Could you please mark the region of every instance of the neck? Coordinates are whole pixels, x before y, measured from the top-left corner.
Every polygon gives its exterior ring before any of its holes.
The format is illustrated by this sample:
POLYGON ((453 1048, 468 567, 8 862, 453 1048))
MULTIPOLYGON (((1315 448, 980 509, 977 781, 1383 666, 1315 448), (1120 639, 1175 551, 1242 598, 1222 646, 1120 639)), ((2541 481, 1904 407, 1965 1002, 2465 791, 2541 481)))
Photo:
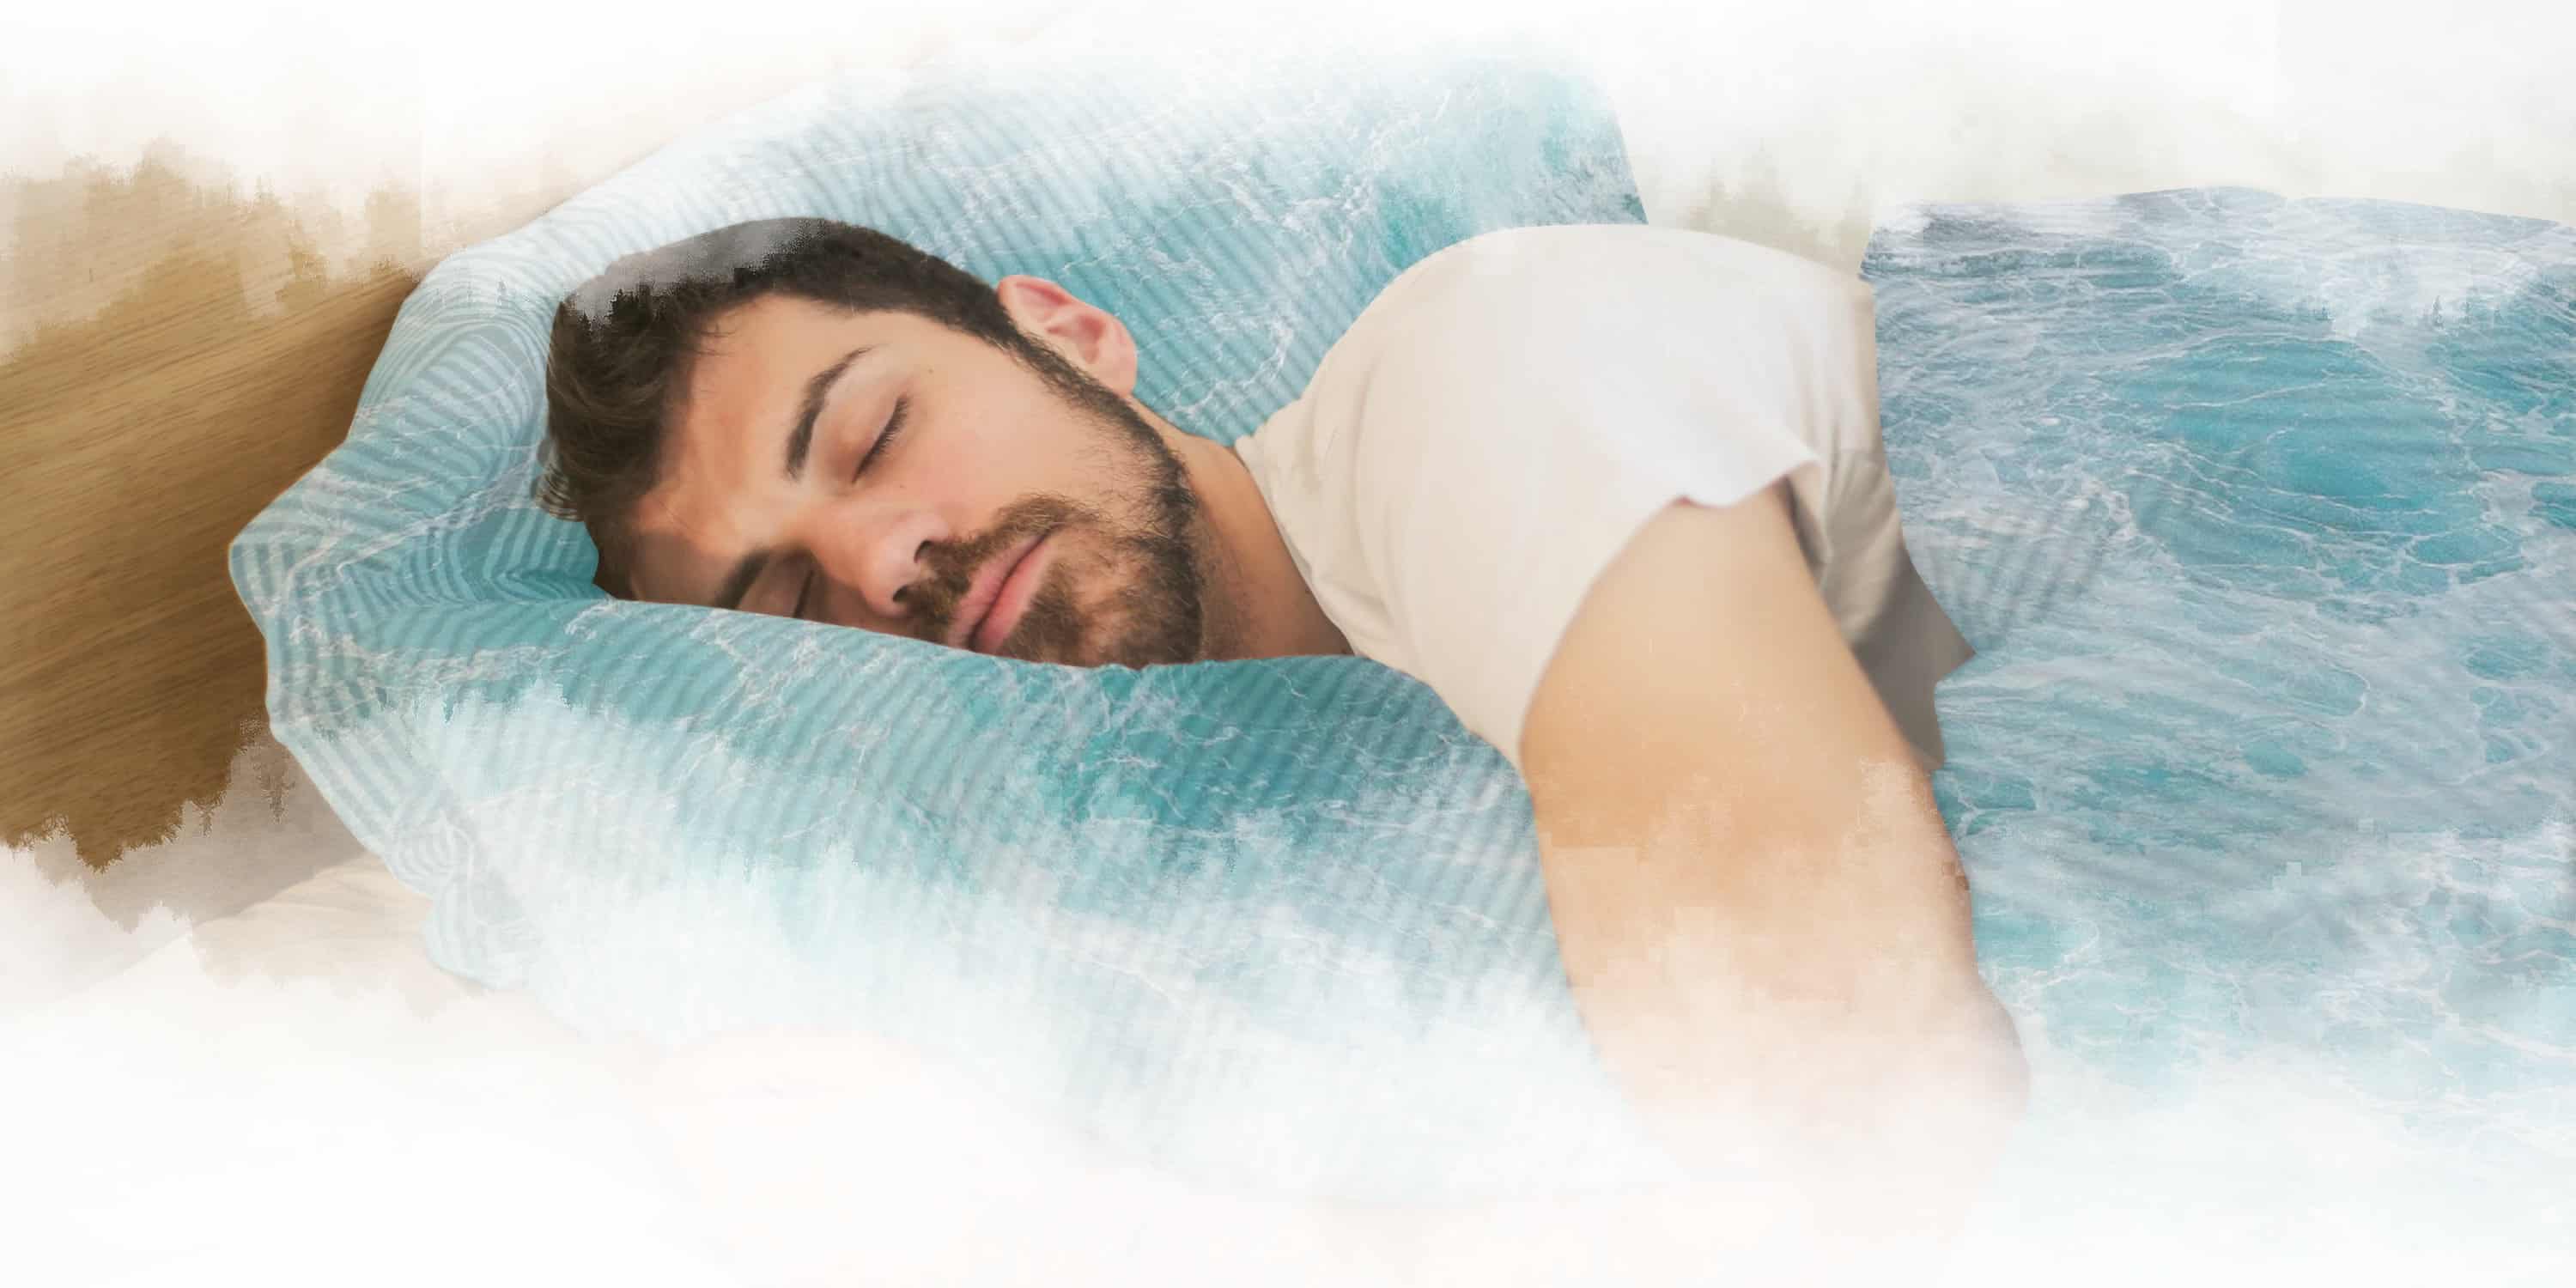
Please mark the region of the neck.
POLYGON ((1156 417, 1153 422, 1186 469, 1214 548, 1215 566, 1206 586, 1210 624, 1208 661, 1312 655, 1347 655, 1352 651, 1344 635, 1329 620, 1296 567, 1267 504, 1242 460, 1224 445, 1178 431, 1156 417))

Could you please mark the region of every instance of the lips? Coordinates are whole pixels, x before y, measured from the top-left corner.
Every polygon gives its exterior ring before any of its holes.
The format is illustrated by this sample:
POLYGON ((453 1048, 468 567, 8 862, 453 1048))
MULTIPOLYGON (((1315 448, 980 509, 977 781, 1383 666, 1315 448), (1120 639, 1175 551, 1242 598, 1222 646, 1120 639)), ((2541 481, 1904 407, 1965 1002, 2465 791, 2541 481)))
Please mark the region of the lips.
POLYGON ((1048 534, 1041 532, 987 562, 977 573, 951 624, 945 643, 954 648, 968 648, 994 605, 1010 576, 1048 534))

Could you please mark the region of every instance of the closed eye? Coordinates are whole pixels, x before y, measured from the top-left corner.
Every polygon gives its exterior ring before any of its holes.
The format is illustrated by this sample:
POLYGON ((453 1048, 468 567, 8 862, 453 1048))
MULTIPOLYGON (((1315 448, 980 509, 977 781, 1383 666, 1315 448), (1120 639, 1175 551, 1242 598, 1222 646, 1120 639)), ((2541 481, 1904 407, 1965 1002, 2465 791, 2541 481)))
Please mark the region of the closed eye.
MULTIPOLYGON (((864 454, 853 471, 853 481, 863 474, 901 433, 906 424, 909 407, 908 395, 897 398, 886 425, 871 448, 864 454)), ((810 570, 801 584, 797 600, 790 615, 802 620, 819 576, 819 566, 810 570)))
POLYGON ((854 478, 863 473, 888 447, 900 434, 905 427, 909 405, 908 395, 898 397, 885 427, 869 450, 861 459, 854 473, 854 478))

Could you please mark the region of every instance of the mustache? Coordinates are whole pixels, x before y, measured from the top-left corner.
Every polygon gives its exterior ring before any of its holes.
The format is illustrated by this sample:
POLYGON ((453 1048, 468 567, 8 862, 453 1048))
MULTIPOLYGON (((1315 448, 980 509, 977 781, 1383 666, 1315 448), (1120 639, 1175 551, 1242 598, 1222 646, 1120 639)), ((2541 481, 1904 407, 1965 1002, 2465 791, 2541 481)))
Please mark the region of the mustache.
POLYGON ((977 572, 1020 542, 1072 523, 1090 521, 1095 517, 1090 509, 1060 495, 1041 495, 1018 501, 1003 511, 987 531, 963 542, 930 544, 921 555, 924 577, 904 590, 902 598, 919 615, 918 637, 931 642, 944 640, 977 572))

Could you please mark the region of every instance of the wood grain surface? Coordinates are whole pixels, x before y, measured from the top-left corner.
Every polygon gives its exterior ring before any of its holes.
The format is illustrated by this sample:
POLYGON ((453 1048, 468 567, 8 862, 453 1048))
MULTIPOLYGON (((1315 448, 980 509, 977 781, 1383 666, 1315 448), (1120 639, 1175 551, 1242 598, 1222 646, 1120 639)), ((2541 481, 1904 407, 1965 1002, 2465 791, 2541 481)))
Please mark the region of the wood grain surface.
POLYGON ((170 839, 191 804, 213 807, 235 754, 265 731, 263 644, 228 580, 225 547, 247 521, 344 437, 361 385, 422 265, 416 216, 403 237, 404 193, 379 192, 368 205, 381 224, 372 261, 354 271, 330 269, 319 219, 264 191, 246 198, 186 171, 186 158, 159 155, 121 174, 83 163, 49 180, 13 179, 9 316, 20 321, 0 369, 0 551, 0 841, 19 846, 67 829, 83 861, 101 867, 130 849, 170 839))

